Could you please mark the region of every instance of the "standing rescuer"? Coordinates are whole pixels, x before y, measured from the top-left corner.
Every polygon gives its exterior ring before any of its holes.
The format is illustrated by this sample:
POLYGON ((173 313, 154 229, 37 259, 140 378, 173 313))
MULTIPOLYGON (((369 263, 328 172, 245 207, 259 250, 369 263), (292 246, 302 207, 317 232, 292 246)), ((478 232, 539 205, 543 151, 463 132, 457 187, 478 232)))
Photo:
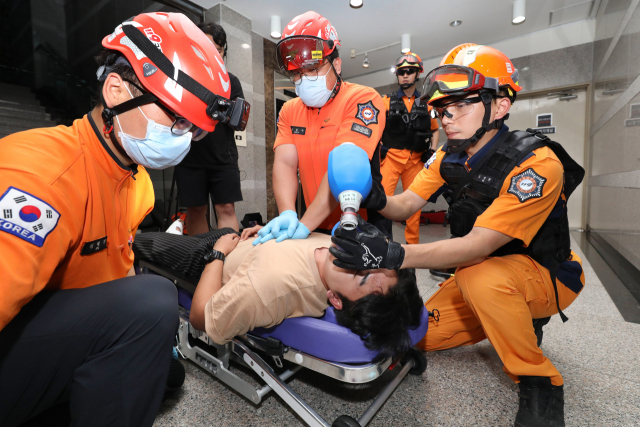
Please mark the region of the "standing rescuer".
MULTIPOLYGON (((438 124, 437 119, 431 117, 431 108, 420 99, 421 93, 415 89, 423 69, 423 64, 419 56, 411 51, 397 59, 395 66, 395 71, 400 89, 382 97, 387 111, 387 121, 382 137, 383 146, 381 150, 382 161, 381 166, 382 182, 386 195, 390 196, 394 194, 399 178, 401 178, 403 189, 407 189, 421 170, 426 162, 436 150, 439 141, 438 124)), ((416 213, 406 220, 405 239, 408 244, 419 244, 420 211, 416 213)))
POLYGON ((152 209, 155 195, 146 167, 161 169, 177 164, 189 150, 191 141, 213 130, 219 120, 246 124, 249 107, 241 102, 230 103, 227 73, 211 41, 183 14, 149 13, 130 18, 103 39, 97 75, 100 86, 97 107, 69 127, 42 128, 14 134, 0 140, 3 151, 0 161, 0 371, 0 426, 17 426, 55 404, 69 404, 72 425, 91 426, 122 425, 151 427, 163 396, 171 362, 171 347, 178 324, 176 289, 171 282, 158 276, 146 275, 131 277, 134 257, 131 247, 139 224, 152 209))
MULTIPOLYGON (((313 229, 330 230, 340 220, 340 210, 330 191, 327 174, 329 152, 341 143, 350 142, 364 149, 371 161, 374 184, 381 188, 379 166, 379 142, 385 122, 385 115, 380 113, 384 105, 380 96, 374 89, 341 81, 341 61, 336 47, 340 44, 336 30, 327 19, 314 12, 310 11, 294 18, 286 27, 281 40, 276 46, 278 63, 281 70, 295 85, 296 93, 299 97, 284 104, 280 112, 278 124, 278 134, 274 145, 273 188, 280 215, 260 230, 255 245, 277 237, 279 242, 287 238, 306 238, 313 229), (307 210, 303 218, 298 221, 295 205, 298 189, 298 169, 307 210)), ((369 199, 361 203, 361 208, 374 208, 376 201, 369 199)))
POLYGON ((371 268, 364 253, 371 253, 386 268, 457 268, 455 276, 445 281, 426 304, 427 309, 439 311, 439 321, 434 320, 419 346, 426 351, 444 350, 489 339, 503 362, 503 369, 520 387, 520 402, 515 427, 564 426, 563 378, 540 348, 543 327, 556 312, 566 321, 562 311, 573 302, 585 285, 580 257, 571 251, 567 212, 567 199, 583 179, 584 171, 559 144, 534 131, 509 131, 504 122, 520 88, 517 70, 504 54, 488 46, 465 44, 452 49, 425 79, 423 97, 439 116, 448 139, 447 143, 431 157, 411 186, 400 195, 389 197, 381 213, 390 219, 405 219, 421 208, 429 198, 444 186, 451 190, 450 219, 452 239, 426 244, 401 246, 378 233, 337 230, 332 241, 342 249, 332 248, 338 267, 361 270, 371 268))

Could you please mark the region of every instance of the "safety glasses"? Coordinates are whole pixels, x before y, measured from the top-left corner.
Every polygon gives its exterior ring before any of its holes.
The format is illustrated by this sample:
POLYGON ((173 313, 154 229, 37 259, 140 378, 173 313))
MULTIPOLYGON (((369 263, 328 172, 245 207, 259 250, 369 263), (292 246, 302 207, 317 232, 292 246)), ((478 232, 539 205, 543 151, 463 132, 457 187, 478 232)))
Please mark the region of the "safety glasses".
POLYGON ((281 40, 276 46, 278 64, 282 72, 290 78, 294 71, 299 74, 305 70, 311 70, 319 68, 324 62, 324 52, 332 49, 333 45, 333 41, 326 41, 318 37, 306 36, 292 36, 281 40))
POLYGON ((204 137, 208 132, 200 128, 195 126, 188 120, 174 113, 160 102, 154 102, 159 107, 168 115, 174 119, 174 123, 171 127, 171 131, 173 135, 179 136, 184 135, 188 132, 192 131, 192 141, 198 141, 204 137))
POLYGON ((445 65, 433 69, 425 78, 423 85, 423 92, 422 99, 431 102, 446 96, 460 95, 485 88, 497 92, 499 88, 498 80, 494 78, 484 76, 475 70, 469 67, 457 65, 445 65))
POLYGON ((446 117, 453 121, 457 120, 461 117, 470 114, 475 110, 476 104, 482 101, 481 96, 463 99, 462 99, 449 102, 437 107, 435 105, 431 112, 432 118, 441 118, 446 117))
MULTIPOLYGON (((161 103, 154 97, 157 100, 148 102, 153 103, 163 110, 168 116, 174 119, 174 122, 171 127, 171 133, 177 136, 181 136, 190 131, 192 132, 192 141, 197 141, 203 138, 208 132, 200 128, 193 125, 190 121, 183 117, 177 115, 172 111, 161 103)), ((125 79, 125 81, 135 87, 144 95, 151 94, 130 80, 125 79)))
POLYGON ((417 68, 413 67, 409 68, 403 68, 396 71, 396 74, 399 76, 410 75, 416 74, 418 70, 417 68))

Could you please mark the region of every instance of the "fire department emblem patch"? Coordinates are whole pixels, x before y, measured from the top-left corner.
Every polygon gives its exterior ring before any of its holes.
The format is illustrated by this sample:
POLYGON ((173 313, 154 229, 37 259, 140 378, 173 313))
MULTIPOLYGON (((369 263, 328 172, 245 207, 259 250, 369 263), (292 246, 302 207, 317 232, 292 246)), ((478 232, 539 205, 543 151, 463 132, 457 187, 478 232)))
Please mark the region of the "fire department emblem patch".
POLYGON ((513 177, 511 181, 508 193, 515 195, 522 203, 529 199, 542 197, 543 187, 547 179, 539 175, 531 168, 513 177))
POLYGON ((373 104, 371 100, 366 103, 362 104, 357 104, 358 110, 356 116, 356 118, 360 119, 365 125, 374 124, 378 124, 378 117, 379 111, 373 104))

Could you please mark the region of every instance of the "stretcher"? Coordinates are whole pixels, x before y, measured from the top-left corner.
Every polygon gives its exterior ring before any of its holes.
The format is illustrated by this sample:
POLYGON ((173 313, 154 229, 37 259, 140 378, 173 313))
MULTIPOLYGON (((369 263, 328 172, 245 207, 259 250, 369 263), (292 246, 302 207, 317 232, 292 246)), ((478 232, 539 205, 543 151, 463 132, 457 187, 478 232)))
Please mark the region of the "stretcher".
MULTIPOLYGON (((196 329, 189 323, 189 312, 196 283, 178 272, 141 260, 138 267, 172 280, 178 286, 180 322, 177 338, 177 349, 183 356, 257 405, 270 391, 274 391, 310 427, 351 427, 366 426, 397 387, 408 374, 421 375, 426 369, 427 362, 423 353, 412 347, 399 362, 390 359, 373 362, 376 355, 365 347, 360 337, 336 323, 334 310, 330 306, 322 318, 301 317, 287 319, 277 326, 270 328, 257 328, 244 335, 236 337, 224 346, 214 343, 205 332, 196 329), (374 381, 389 369, 394 373, 393 379, 387 384, 358 420, 344 414, 329 424, 294 391, 289 386, 286 381, 304 367, 342 382, 360 384, 374 381), (256 386, 233 373, 230 369, 231 362, 240 364, 255 372, 264 385, 256 386)), ((420 327, 410 331, 413 346, 425 335, 428 327, 428 312, 423 309, 420 327)))

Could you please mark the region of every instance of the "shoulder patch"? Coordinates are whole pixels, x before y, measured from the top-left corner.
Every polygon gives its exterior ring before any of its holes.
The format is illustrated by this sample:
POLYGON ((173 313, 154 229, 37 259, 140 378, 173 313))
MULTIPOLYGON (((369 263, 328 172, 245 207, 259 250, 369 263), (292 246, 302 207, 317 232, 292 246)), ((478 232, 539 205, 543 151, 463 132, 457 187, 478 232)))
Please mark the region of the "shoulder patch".
POLYGON ((14 235, 38 247, 42 247, 47 237, 56 227, 59 221, 60 215, 52 206, 40 199, 28 193, 13 187, 9 187, 7 191, 0 197, 0 230, 14 235))
POLYGON ((371 137, 373 130, 367 127, 366 127, 354 122, 352 125, 351 130, 366 136, 369 138, 371 137))
POLYGON ((373 104, 371 100, 367 102, 362 104, 357 104, 357 113, 355 117, 361 120, 367 126, 371 124, 378 124, 378 119, 379 111, 373 104))
POLYGON ((542 197, 543 187, 547 179, 539 175, 531 168, 530 168, 519 174, 514 176, 511 180, 510 186, 507 192, 514 195, 522 202, 524 202, 529 199, 542 197))
POLYGON ((437 152, 433 152, 435 153, 429 158, 427 162, 426 162, 424 167, 427 169, 429 169, 430 165, 435 161, 437 156, 436 157, 437 152))

